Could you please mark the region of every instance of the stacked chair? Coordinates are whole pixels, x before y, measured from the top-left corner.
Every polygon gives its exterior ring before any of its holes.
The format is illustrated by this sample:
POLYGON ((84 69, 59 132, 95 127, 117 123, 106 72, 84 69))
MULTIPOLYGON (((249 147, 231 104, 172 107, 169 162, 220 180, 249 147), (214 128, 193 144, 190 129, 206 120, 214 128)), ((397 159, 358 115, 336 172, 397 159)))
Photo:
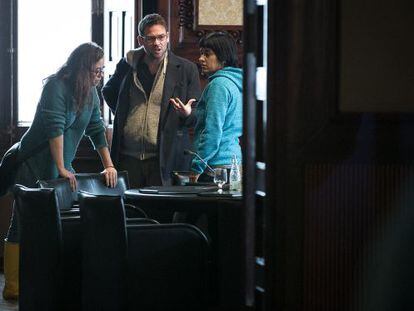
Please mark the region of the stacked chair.
MULTIPOLYGON (((88 181, 78 178, 78 189, 83 189, 75 195, 62 183, 39 182, 43 188, 29 188, 19 185, 15 186, 14 191, 21 235, 20 280, 20 310, 129 310, 206 310, 208 286, 208 260, 209 244, 203 233, 194 226, 186 224, 159 224, 155 221, 144 217, 134 218, 128 216, 128 209, 131 215, 145 216, 137 207, 126 207, 121 193, 98 191, 106 186, 95 183, 98 178, 103 185, 102 177, 97 174, 89 174, 96 179, 88 181), (94 193, 84 191, 86 185, 93 185, 94 193)), ((127 188, 127 174, 123 188, 127 188)))

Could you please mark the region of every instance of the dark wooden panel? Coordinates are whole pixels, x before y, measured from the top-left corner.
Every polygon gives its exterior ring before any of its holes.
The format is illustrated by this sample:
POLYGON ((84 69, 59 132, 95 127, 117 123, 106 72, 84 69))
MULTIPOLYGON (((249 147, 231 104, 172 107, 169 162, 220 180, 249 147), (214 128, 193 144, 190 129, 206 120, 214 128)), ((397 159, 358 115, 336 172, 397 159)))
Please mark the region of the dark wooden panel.
MULTIPOLYGON (((10 125, 11 109, 10 111, 11 95, 11 80, 10 45, 11 40, 10 35, 11 18, 10 20, 11 8, 10 6, 12 1, 1 1, 0 6, 0 88, 0 157, 11 145, 10 125)), ((10 196, 0 198, 0 263, 2 268, 3 258, 4 237, 6 236, 8 230, 11 213, 11 207, 12 201, 10 196)), ((13 304, 8 304, 5 302, 1 302, 5 310, 17 310, 17 306, 14 307, 13 304)))
POLYGON ((265 159, 267 179, 264 217, 265 221, 265 247, 266 265, 265 286, 266 290, 265 301, 266 310, 284 309, 301 310, 303 306, 303 221, 303 183, 302 166, 308 155, 307 150, 314 140, 332 121, 336 114, 336 1, 320 0, 318 1, 269 1, 268 73, 267 148, 265 159))
POLYGON ((411 39, 414 26, 413 14, 414 10, 414 2, 407 0, 395 0, 391 2, 386 0, 349 0, 341 1, 340 38, 340 60, 339 106, 341 110, 355 112, 414 112, 414 89, 412 88, 414 72, 414 43, 411 39))
MULTIPOLYGON (((304 310, 330 311, 335 310, 363 310, 362 293, 365 285, 370 287, 367 268, 376 262, 382 254, 374 252, 377 245, 383 242, 386 235, 392 235, 399 215, 412 206, 412 198, 410 194, 414 185, 414 166, 393 164, 387 165, 327 164, 306 165, 305 172, 304 237, 304 310)), ((382 273, 387 271, 376 271, 382 273)))
POLYGON ((7 106, 10 101, 10 89, 10 56, 8 51, 10 43, 10 39, 9 35, 10 29, 10 21, 9 17, 10 13, 9 1, 2 1, 0 4, 0 66, 1 70, 0 81, 0 94, 3 94, 0 98, 0 123, 1 129, 8 125, 8 121, 9 111, 7 106))
POLYGON ((6 130, 10 124, 12 115, 12 112, 16 114, 16 109, 11 110, 12 95, 13 96, 17 95, 12 90, 12 69, 16 70, 16 68, 12 68, 12 62, 15 66, 17 53, 12 48, 12 41, 14 45, 14 49, 17 42, 17 38, 11 36, 11 29, 16 28, 17 24, 15 19, 16 17, 15 7, 11 4, 17 5, 15 1, 1 1, 0 6, 0 66, 1 70, 0 79, 0 133, 2 134, 0 139, 7 139, 4 134, 7 134, 6 130), (14 56, 14 60, 10 57, 14 56))
MULTIPOLYGON (((341 113, 338 109, 338 84, 340 56, 338 52, 339 35, 338 26, 340 15, 338 1, 321 0, 305 1, 287 1, 269 1, 269 38, 269 42, 268 113, 266 171, 265 233, 265 248, 266 264, 265 287, 269 294, 265 295, 265 310, 285 309, 299 310, 363 310, 361 282, 370 287, 363 277, 372 258, 366 251, 371 247, 373 239, 382 240, 386 235, 386 225, 393 221, 393 213, 398 213, 401 206, 410 206, 406 194, 412 186, 412 160, 414 156, 413 132, 414 124, 412 114, 376 114, 365 112, 350 114, 341 113)), ((369 10, 375 13, 375 5, 369 10)))

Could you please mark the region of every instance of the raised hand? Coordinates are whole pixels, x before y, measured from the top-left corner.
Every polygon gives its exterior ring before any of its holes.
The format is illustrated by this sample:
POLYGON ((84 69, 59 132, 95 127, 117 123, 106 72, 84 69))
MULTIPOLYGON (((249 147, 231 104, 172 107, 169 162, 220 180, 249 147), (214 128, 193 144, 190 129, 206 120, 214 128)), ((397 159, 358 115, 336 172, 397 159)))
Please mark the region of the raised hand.
POLYGON ((173 106, 174 109, 183 116, 186 117, 187 117, 191 114, 192 110, 192 104, 198 100, 194 99, 190 99, 185 105, 179 98, 175 97, 177 98, 170 98, 170 102, 173 106))

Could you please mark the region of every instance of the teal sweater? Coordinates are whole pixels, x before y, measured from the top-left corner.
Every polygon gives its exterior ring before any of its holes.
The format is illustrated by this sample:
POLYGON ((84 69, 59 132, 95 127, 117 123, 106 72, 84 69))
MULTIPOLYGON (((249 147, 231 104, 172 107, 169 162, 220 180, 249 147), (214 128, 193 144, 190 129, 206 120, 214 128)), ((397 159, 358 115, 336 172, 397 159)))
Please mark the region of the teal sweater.
MULTIPOLYGON (((240 164, 241 162, 241 148, 239 143, 239 139, 242 134, 242 69, 231 67, 226 67, 209 76, 209 83, 206 87, 203 92, 196 110, 197 122, 195 129, 193 148, 210 166, 231 166, 232 155, 236 155, 240 164)), ((191 170, 202 174, 206 167, 198 158, 193 158, 191 170)))
POLYGON ((105 134, 105 127, 100 112, 100 103, 95 86, 91 90, 91 94, 90 99, 92 102, 85 105, 82 111, 75 113, 73 94, 69 91, 64 82, 52 76, 44 86, 32 125, 24 135, 21 140, 21 147, 19 153, 19 158, 24 158, 29 157, 19 168, 16 175, 15 183, 19 183, 27 186, 34 186, 37 180, 41 179, 44 180, 58 178, 58 172, 50 151, 49 145, 45 143, 50 139, 64 134, 64 146, 63 150, 64 164, 66 169, 73 171, 71 164, 75 156, 78 146, 83 136, 87 134, 96 150, 107 145, 105 134), (46 146, 36 153, 33 152, 41 145, 46 146))

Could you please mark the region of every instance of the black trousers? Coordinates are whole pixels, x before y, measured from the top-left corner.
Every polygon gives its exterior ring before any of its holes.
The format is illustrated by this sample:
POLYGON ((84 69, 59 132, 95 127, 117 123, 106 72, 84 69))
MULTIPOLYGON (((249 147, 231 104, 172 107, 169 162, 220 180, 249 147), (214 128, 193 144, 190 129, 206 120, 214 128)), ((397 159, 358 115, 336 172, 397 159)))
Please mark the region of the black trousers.
POLYGON ((162 182, 160 172, 159 161, 158 157, 151 158, 146 160, 140 160, 134 157, 129 156, 121 154, 119 161, 118 170, 124 170, 128 171, 128 173, 130 184, 130 188, 142 188, 148 186, 158 186, 162 185, 162 182))

